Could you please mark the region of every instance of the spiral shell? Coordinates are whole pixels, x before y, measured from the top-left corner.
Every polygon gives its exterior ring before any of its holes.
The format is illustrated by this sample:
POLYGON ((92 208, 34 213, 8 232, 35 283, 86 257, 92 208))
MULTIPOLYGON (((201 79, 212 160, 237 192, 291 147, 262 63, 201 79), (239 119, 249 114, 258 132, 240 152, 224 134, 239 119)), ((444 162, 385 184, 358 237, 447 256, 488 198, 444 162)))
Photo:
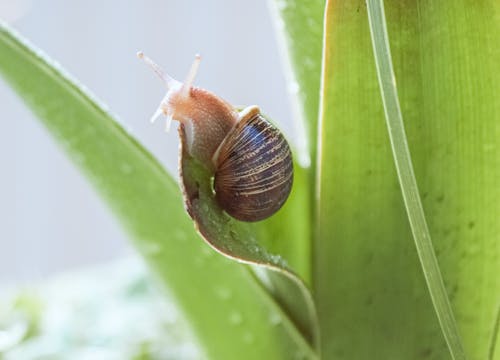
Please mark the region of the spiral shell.
POLYGON ((214 187, 216 200, 227 213, 238 220, 250 222, 262 220, 270 216, 280 209, 288 197, 293 183, 293 168, 291 151, 287 142, 281 132, 261 115, 258 112, 240 120, 227 135, 220 147, 215 161, 216 169, 214 177, 214 187))
POLYGON ((282 133, 262 116, 257 106, 251 106, 239 111, 221 98, 206 90, 192 86, 200 61, 200 55, 196 56, 184 83, 179 82, 167 74, 155 63, 141 52, 137 55, 146 62, 162 80, 167 88, 167 92, 154 115, 152 121, 162 114, 167 118, 166 126, 168 130, 172 119, 181 122, 181 137, 189 155, 205 166, 214 176, 214 184, 215 198, 221 208, 236 219, 249 222, 262 220, 272 215, 282 207, 290 193, 293 180, 293 168, 291 151, 287 142, 282 133))

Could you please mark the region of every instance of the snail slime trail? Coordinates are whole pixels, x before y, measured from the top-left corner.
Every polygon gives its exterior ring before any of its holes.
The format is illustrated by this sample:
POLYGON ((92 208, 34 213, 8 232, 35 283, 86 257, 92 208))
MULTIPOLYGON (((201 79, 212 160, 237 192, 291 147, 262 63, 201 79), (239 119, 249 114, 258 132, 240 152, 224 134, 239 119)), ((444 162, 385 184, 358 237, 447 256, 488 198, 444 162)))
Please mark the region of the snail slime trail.
POLYGON ((140 52, 136 55, 149 65, 165 84, 167 92, 150 121, 153 121, 162 115, 166 116, 166 126, 167 132, 173 119, 180 122, 184 127, 188 153, 207 168, 213 174, 213 186, 216 201, 222 209, 235 219, 250 222, 258 221, 268 218, 281 208, 290 194, 293 181, 293 166, 291 150, 287 141, 279 129, 264 118, 257 106, 250 106, 240 111, 210 91, 192 86, 202 57, 197 55, 183 84, 167 74, 147 56, 140 52))

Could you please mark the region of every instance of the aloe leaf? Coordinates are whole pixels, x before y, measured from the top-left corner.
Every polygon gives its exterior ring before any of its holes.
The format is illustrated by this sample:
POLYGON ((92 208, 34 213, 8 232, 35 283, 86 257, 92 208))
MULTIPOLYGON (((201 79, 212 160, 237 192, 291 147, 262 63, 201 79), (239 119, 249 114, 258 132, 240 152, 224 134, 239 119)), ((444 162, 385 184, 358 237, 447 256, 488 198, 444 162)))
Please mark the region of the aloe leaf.
POLYGON ((269 220, 270 224, 266 229, 271 229, 276 234, 283 234, 279 238, 292 239, 290 249, 278 248, 280 254, 287 252, 296 270, 308 285, 312 283, 312 239, 314 210, 314 189, 315 163, 317 143, 317 131, 320 88, 321 55, 322 39, 322 28, 325 0, 316 0, 304 2, 295 0, 269 0, 270 9, 282 49, 283 66, 288 80, 292 106, 294 111, 296 160, 294 186, 290 200, 281 213, 269 220))
POLYGON ((283 61, 289 84, 289 90, 296 113, 299 162, 302 166, 314 165, 314 160, 316 156, 318 115, 320 91, 320 80, 323 24, 323 19, 325 0, 314 0, 305 2, 298 0, 270 0, 270 5, 276 28, 284 49, 283 61))
MULTIPOLYGON (((283 234, 279 238, 289 239, 295 239, 292 243, 296 252, 291 253, 295 267, 306 283, 311 284, 313 280, 312 267, 312 240, 314 208, 313 203, 314 194, 313 179, 315 175, 314 162, 316 155, 321 60, 322 28, 325 0, 318 0, 303 2, 292 0, 270 0, 269 4, 273 18, 282 47, 284 69, 288 79, 292 104, 295 111, 297 162, 295 166, 296 175, 294 181, 295 182, 289 205, 284 208, 282 213, 269 220, 271 224, 265 229, 273 229, 275 233, 283 234)), ((279 253, 283 253, 283 249, 279 249, 279 253)))
POLYGON ((310 236, 312 228, 310 218, 311 210, 310 206, 308 170, 302 167, 294 160, 294 177, 292 190, 289 197, 282 208, 274 215, 260 223, 255 224, 251 227, 259 243, 263 245, 270 253, 279 254, 308 287, 312 285, 311 268, 311 249, 310 236))
POLYGON ((370 38, 366 10, 363 4, 329 1, 326 8, 324 39, 322 97, 318 165, 318 217, 314 259, 315 288, 321 331, 332 339, 323 343, 322 352, 327 359, 414 359, 419 354, 427 354, 429 348, 435 358, 437 350, 444 348, 441 359, 446 359, 446 346, 440 334, 415 251, 399 187, 385 126, 370 38))
MULTIPOLYGON (((256 235, 260 232, 252 231, 260 225, 247 223, 235 220, 225 213, 216 202, 212 189, 212 174, 207 168, 191 157, 187 151, 186 139, 184 127, 180 126, 179 131, 181 146, 180 170, 185 203, 188 212, 193 219, 197 229, 206 241, 216 250, 229 258, 252 265, 257 268, 257 275, 264 276, 264 283, 279 302, 303 334, 311 344, 318 343, 317 321, 313 299, 308 288, 302 280, 289 266, 283 257, 270 253, 256 235)), ((288 240, 278 235, 278 239, 285 242, 288 240)))
POLYGON ((373 1, 367 0, 367 5, 370 30, 382 100, 394 159, 402 194, 416 247, 433 304, 444 336, 453 359, 465 359, 465 354, 454 316, 443 281, 426 220, 412 164, 399 102, 386 24, 383 1, 373 1))
POLYGON ((184 212, 178 186, 151 155, 136 142, 93 97, 39 51, 2 25, 0 29, 0 72, 63 147, 111 207, 130 234, 134 244, 146 259, 162 284, 168 288, 189 322, 203 350, 212 359, 252 359, 259 358, 288 359, 293 356, 316 357, 302 336, 274 300, 256 281, 252 273, 245 267, 217 255, 202 242, 194 231, 192 222, 184 212))
POLYGON ((500 213, 500 188, 496 179, 500 179, 500 104, 496 96, 500 91, 498 36, 493 35, 500 33, 498 18, 500 3, 491 0, 472 4, 466 1, 434 4, 415 4, 408 8, 395 2, 386 7, 388 28, 403 114, 414 167, 436 253, 459 328, 467 357, 471 359, 486 359, 491 344, 499 340, 494 330, 500 299, 500 223, 497 218, 500 213), (407 29, 419 40, 408 44, 407 29), (394 53, 393 44, 402 44, 407 49, 394 53), (405 67, 404 63, 411 64, 412 70, 405 67))
MULTIPOLYGON (((366 9, 364 5, 329 1, 326 14, 321 123, 318 221, 314 276, 321 330, 333 339, 323 343, 322 351, 326 358, 357 358, 446 359, 450 357, 430 300, 413 241, 392 158, 373 58, 366 9)), ((486 359, 492 345, 500 288, 498 280, 500 243, 499 237, 500 190, 493 179, 499 178, 498 107, 494 94, 498 93, 499 75, 495 68, 499 61, 493 34, 499 30, 493 14, 498 13, 498 5, 492 1, 473 5, 464 1, 435 3, 412 3, 386 2, 387 23, 400 102, 413 163, 437 257, 467 355, 470 359, 486 359)))

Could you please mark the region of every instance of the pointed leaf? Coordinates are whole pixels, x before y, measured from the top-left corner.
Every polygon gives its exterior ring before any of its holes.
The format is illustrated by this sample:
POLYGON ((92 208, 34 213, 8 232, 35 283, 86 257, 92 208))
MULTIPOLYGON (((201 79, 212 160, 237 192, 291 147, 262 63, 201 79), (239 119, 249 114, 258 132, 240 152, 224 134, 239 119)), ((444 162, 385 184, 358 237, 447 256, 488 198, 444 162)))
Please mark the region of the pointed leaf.
POLYGON ((320 82, 322 43, 323 19, 325 0, 314 0, 305 2, 298 0, 272 0, 271 3, 278 34, 282 39, 286 55, 284 59, 289 85, 289 90, 292 96, 293 103, 296 107, 297 132, 299 140, 298 149, 300 155, 299 162, 302 166, 313 165, 316 156, 318 115, 320 92, 320 82))
POLYGON ((20 95, 85 174, 114 211, 130 234, 135 244, 164 285, 168 287, 189 321, 200 344, 209 357, 215 359, 253 359, 257 358, 286 359, 299 355, 314 358, 302 336, 283 314, 280 307, 256 281, 247 268, 217 255, 204 244, 195 233, 192 223, 182 208, 182 201, 178 187, 157 161, 132 138, 94 98, 45 56, 2 25, 0 29, 0 71, 6 80, 20 95))
MULTIPOLYGON (((329 1, 325 25, 324 80, 321 128, 318 235, 315 256, 315 285, 322 332, 332 338, 322 348, 324 357, 349 358, 450 359, 419 265, 394 168, 378 87, 365 5, 329 1)), ((423 199, 423 205, 445 283, 464 343, 466 354, 472 359, 486 359, 492 346, 500 292, 498 254, 500 250, 498 214, 500 210, 500 190, 493 179, 499 178, 498 105, 494 94, 499 92, 498 54, 493 35, 500 31, 494 17, 498 5, 492 1, 472 5, 464 1, 436 3, 414 3, 390 1, 385 6, 399 96, 416 177, 423 199)))

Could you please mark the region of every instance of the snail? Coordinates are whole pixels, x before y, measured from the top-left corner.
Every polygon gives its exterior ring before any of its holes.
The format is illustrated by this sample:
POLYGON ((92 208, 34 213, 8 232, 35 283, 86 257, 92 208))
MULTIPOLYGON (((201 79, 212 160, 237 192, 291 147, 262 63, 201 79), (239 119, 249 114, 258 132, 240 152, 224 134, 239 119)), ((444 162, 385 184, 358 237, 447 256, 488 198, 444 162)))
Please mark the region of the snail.
POLYGON ((286 139, 279 130, 262 116, 257 106, 249 106, 240 111, 216 95, 204 89, 192 86, 201 58, 197 54, 184 84, 171 77, 142 52, 138 52, 138 57, 142 59, 153 69, 166 85, 167 92, 151 120, 152 121, 162 115, 166 115, 166 130, 170 128, 173 119, 180 122, 184 131, 188 153, 209 170, 213 177, 213 189, 217 203, 228 214, 237 220, 249 222, 259 221, 268 218, 281 208, 290 194, 293 181, 293 168, 291 151, 286 139))

